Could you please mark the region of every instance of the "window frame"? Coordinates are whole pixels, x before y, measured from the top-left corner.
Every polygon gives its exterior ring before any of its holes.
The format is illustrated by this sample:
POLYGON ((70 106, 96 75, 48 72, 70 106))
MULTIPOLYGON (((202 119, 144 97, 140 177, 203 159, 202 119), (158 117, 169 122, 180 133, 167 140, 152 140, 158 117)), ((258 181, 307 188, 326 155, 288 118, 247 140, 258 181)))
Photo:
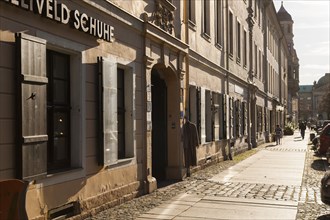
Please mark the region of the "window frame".
POLYGON ((128 61, 123 61, 113 57, 98 57, 100 82, 99 88, 100 104, 100 117, 99 138, 101 142, 99 152, 99 164, 109 168, 122 165, 135 160, 136 150, 134 139, 135 135, 135 94, 134 88, 135 80, 135 75, 134 68, 130 65, 128 61), (118 99, 117 88, 117 79, 118 69, 122 69, 124 73, 124 102, 125 108, 124 113, 125 117, 124 128, 125 126, 124 137, 125 146, 124 147, 125 155, 118 156, 118 124, 114 123, 115 118, 118 119, 118 108, 117 103, 118 99))
MULTIPOLYGON (((19 178, 33 180, 46 186, 52 185, 67 181, 83 178, 86 174, 85 164, 86 160, 85 157, 86 151, 85 147, 86 143, 85 121, 83 117, 86 111, 85 102, 85 70, 82 66, 82 52, 85 48, 85 46, 67 39, 49 34, 49 33, 38 31, 35 36, 21 33, 17 34, 22 36, 26 39, 31 39, 31 46, 34 42, 45 41, 45 48, 41 51, 33 51, 39 54, 39 52, 44 53, 46 63, 46 50, 49 49, 66 54, 70 56, 70 73, 71 81, 70 96, 76 98, 71 100, 71 109, 70 114, 71 118, 70 122, 75 128, 70 130, 71 134, 71 151, 75 152, 75 154, 71 154, 71 161, 69 169, 54 173, 49 173, 46 168, 44 175, 39 176, 25 177, 21 174, 17 174, 22 176, 19 178)), ((21 49, 21 45, 19 43, 17 47, 21 49)), ((45 77, 46 83, 48 82, 48 78, 45 77)), ((44 115, 47 115, 46 110, 44 115)))
POLYGON ((47 49, 46 54, 46 63, 48 83, 47 90, 47 131, 48 137, 47 154, 47 173, 56 173, 65 170, 71 169, 71 106, 71 100, 70 96, 71 86, 70 58, 70 55, 53 50, 47 49), (50 60, 55 56, 59 56, 66 59, 68 63, 68 69, 66 70, 68 74, 66 83, 68 87, 65 96, 68 97, 66 101, 67 102, 57 103, 54 100, 55 92, 54 83, 55 79, 53 70, 54 65, 53 60, 50 60), (66 154, 67 159, 59 161, 55 161, 55 157, 56 151, 53 140, 55 140, 56 136, 60 136, 55 134, 54 127, 55 114, 61 112, 65 114, 68 121, 66 127, 67 133, 66 138, 65 145, 67 145, 66 154))

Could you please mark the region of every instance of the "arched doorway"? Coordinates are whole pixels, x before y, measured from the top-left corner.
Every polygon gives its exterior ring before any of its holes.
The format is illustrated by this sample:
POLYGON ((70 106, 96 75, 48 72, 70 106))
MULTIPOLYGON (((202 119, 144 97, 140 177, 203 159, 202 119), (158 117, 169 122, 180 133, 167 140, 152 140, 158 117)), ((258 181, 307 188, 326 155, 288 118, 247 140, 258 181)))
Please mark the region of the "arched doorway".
POLYGON ((180 146, 181 137, 180 116, 180 80, 172 69, 161 64, 157 64, 152 68, 151 75, 151 100, 152 104, 151 109, 151 118, 152 122, 151 137, 152 176, 156 178, 158 183, 162 181, 161 185, 165 182, 162 180, 176 180, 182 178, 182 150, 180 146))
POLYGON ((167 136, 167 86, 165 80, 161 78, 160 73, 154 68, 151 75, 152 93, 152 175, 158 180, 166 180, 166 169, 168 161, 167 160, 168 147, 167 142, 168 137, 167 136))

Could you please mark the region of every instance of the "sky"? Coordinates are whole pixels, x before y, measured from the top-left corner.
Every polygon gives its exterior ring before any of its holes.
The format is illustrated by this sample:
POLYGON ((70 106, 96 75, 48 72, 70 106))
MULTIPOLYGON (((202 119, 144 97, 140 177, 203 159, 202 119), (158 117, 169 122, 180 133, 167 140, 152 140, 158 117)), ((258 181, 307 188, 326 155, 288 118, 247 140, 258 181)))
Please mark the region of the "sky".
MULTIPOLYGON (((299 60, 300 67, 299 84, 302 85, 312 85, 314 81, 318 81, 326 73, 330 73, 330 43, 329 45, 330 38, 329 34, 330 26, 330 0, 283 0, 283 6, 292 17, 293 21, 294 44, 299 60)), ((281 6, 281 0, 274 0, 274 4, 277 12, 281 6)))

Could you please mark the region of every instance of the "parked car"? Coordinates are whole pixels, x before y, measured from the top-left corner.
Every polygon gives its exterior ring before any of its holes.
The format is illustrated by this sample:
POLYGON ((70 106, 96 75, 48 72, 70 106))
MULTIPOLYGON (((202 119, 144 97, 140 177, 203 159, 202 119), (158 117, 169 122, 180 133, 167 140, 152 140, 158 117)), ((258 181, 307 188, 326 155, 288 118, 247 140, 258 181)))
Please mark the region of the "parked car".
POLYGON ((329 205, 330 205, 330 171, 327 171, 324 175, 322 179, 321 180, 321 190, 320 188, 321 196, 321 201, 326 204, 329 205))
POLYGON ((330 147, 330 124, 327 124, 322 130, 320 133, 319 138, 319 143, 318 152, 319 154, 323 154, 327 153, 327 154, 327 159, 329 155, 328 150, 330 147))
POLYGON ((330 120, 321 120, 323 121, 319 121, 319 123, 317 127, 316 128, 317 133, 319 134, 326 125, 330 124, 330 120))

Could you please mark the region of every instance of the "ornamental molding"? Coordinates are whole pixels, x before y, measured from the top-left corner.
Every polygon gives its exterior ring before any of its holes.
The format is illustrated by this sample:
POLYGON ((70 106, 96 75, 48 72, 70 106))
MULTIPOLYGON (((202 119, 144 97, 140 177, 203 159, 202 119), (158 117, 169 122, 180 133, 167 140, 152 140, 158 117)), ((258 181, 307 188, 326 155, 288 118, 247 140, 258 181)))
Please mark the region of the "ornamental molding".
POLYGON ((174 5, 167 0, 157 0, 155 3, 155 10, 153 13, 152 17, 152 21, 155 25, 159 27, 165 31, 171 34, 173 33, 174 25, 174 10, 176 9, 174 5))

